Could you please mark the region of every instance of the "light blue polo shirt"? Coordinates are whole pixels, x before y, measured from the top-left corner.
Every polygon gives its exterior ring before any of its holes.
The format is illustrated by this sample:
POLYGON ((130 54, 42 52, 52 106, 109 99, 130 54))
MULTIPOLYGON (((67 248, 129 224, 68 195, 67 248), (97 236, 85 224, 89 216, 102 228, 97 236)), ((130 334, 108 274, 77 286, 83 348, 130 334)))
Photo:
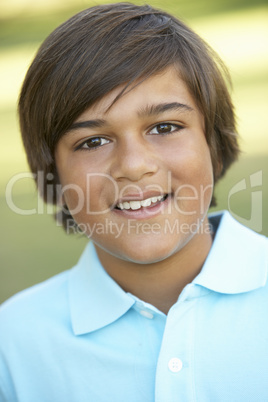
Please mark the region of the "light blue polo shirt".
POLYGON ((267 279, 268 257, 268 240, 237 223, 227 212, 212 219, 219 227, 211 250, 200 274, 186 286, 167 316, 154 307, 123 291, 108 275, 99 263, 93 244, 88 245, 79 262, 74 268, 20 293, 3 304, 0 311, 0 402, 138 402, 268 402, 268 290, 267 279))

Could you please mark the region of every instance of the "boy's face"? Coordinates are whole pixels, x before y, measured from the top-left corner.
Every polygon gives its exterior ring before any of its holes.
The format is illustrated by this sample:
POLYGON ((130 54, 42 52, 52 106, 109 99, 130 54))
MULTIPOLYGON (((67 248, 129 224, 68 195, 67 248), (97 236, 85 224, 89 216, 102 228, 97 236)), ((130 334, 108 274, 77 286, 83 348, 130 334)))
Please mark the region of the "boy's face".
POLYGON ((171 67, 162 73, 151 77, 135 87, 124 95, 108 110, 112 102, 121 91, 122 87, 117 88, 105 96, 80 116, 69 132, 60 139, 55 154, 57 167, 63 190, 64 199, 79 227, 99 246, 105 251, 121 259, 142 263, 149 263, 163 260, 181 249, 191 240, 208 232, 208 227, 206 215, 212 197, 213 172, 209 149, 205 138, 203 117, 175 68, 171 67))

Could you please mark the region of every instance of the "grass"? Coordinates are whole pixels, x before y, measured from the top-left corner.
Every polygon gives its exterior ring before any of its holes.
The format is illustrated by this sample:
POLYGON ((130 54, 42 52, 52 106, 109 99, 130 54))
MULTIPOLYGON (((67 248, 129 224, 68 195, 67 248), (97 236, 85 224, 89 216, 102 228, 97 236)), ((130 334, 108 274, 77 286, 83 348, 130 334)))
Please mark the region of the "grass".
MULTIPOLYGON (((85 8, 85 2, 80 0, 75 2, 68 1, 68 7, 51 8, 51 2, 45 3, 46 7, 29 12, 3 13, 0 32, 0 116, 1 166, 0 177, 1 231, 0 235, 1 253, 0 280, 0 302, 20 290, 43 280, 75 264, 86 242, 85 238, 68 236, 56 225, 49 213, 24 216, 14 213, 7 205, 5 197, 6 186, 11 177, 28 169, 19 134, 16 113, 16 100, 24 74, 41 40, 45 38, 50 31, 79 9, 85 8)), ((251 1, 230 0, 220 1, 203 0, 190 2, 185 0, 181 1, 167 0, 163 8, 167 10, 183 16, 220 54, 230 69, 234 83, 234 101, 237 106, 238 124, 242 137, 241 141, 243 152, 240 162, 236 163, 216 188, 218 203, 217 209, 228 209, 251 228, 256 229, 258 218, 261 214, 261 233, 268 235, 268 189, 266 184, 268 175, 268 137, 267 133, 268 87, 267 73, 268 59, 266 50, 268 46, 268 9, 265 1, 254 1, 254 8, 251 1), (262 170, 262 185, 251 189, 249 176, 262 170), (258 190, 262 196, 262 206, 257 204, 258 214, 253 213, 252 193, 258 190), (228 197, 233 187, 245 178, 246 189, 233 194, 228 203, 228 197)), ((31 180, 25 179, 14 186, 13 197, 16 206, 28 209, 35 208, 40 201, 37 197, 31 180)), ((163 7, 160 1, 153 1, 154 6, 163 7)))

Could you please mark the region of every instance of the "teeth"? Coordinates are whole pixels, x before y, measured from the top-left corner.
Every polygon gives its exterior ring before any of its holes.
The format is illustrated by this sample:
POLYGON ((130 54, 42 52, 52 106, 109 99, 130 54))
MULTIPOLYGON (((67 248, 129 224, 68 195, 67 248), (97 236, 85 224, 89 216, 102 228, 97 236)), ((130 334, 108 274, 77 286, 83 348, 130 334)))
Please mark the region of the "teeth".
POLYGON ((122 210, 125 209, 137 210, 141 208, 142 207, 148 207, 153 203, 155 203, 164 199, 164 196, 155 196, 157 197, 153 197, 140 201, 132 201, 119 203, 118 202, 117 207, 122 210))
POLYGON ((129 202, 130 206, 130 209, 135 210, 139 209, 141 206, 141 202, 137 201, 131 201, 129 202))
POLYGON ((147 198, 149 199, 146 199, 142 201, 141 202, 141 206, 146 207, 150 206, 152 202, 152 198, 147 198))

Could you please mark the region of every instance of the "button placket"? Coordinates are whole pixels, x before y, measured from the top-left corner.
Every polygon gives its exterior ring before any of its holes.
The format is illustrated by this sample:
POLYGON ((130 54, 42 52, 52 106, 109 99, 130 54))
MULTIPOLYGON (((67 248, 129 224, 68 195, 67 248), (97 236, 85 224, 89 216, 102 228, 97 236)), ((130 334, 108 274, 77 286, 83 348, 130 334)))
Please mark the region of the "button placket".
POLYGON ((157 366, 155 394, 155 402, 164 402, 168 400, 170 402, 175 402, 178 394, 180 395, 180 400, 193 400, 192 375, 192 352, 194 333, 194 319, 195 313, 193 307, 195 301, 188 299, 189 295, 179 302, 173 306, 168 315, 157 366))

